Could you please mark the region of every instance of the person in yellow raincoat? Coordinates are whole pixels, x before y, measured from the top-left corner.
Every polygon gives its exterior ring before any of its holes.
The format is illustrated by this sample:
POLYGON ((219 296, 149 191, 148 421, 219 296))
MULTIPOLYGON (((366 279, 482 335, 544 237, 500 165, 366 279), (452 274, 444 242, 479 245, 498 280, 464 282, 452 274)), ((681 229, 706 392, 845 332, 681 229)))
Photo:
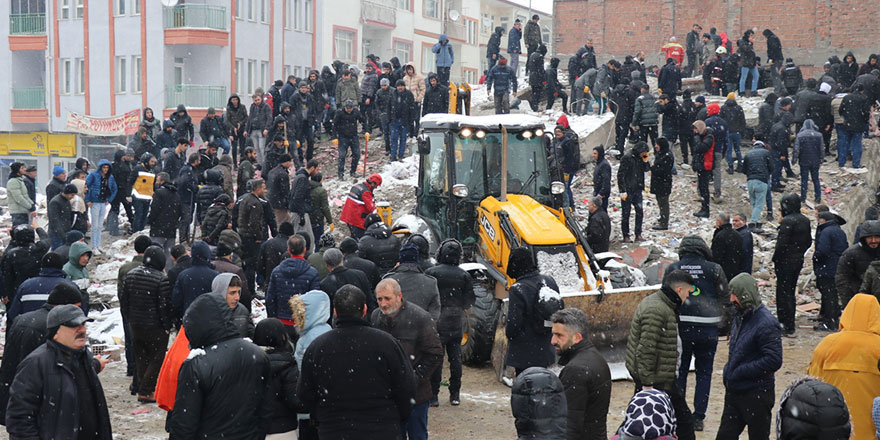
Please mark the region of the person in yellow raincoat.
POLYGON ((874 296, 865 294, 857 294, 849 302, 840 319, 840 332, 825 337, 814 350, 808 373, 840 389, 844 396, 849 409, 853 426, 853 440, 876 440, 874 424, 872 420, 872 404, 875 397, 880 396, 880 329, 880 304, 874 296))

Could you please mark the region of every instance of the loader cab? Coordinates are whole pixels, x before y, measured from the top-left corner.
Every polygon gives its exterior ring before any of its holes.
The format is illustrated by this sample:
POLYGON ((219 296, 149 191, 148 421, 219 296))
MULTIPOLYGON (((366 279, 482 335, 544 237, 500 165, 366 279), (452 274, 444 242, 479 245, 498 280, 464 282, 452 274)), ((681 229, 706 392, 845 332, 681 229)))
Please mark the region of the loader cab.
POLYGON ((500 197, 502 177, 502 124, 506 128, 508 148, 507 193, 528 195, 544 206, 554 206, 556 197, 551 193, 551 182, 543 136, 544 124, 538 118, 522 115, 503 115, 475 117, 444 114, 431 114, 422 119, 418 150, 420 154, 419 185, 417 192, 416 214, 427 222, 439 240, 454 237, 462 241, 466 251, 472 251, 478 240, 477 225, 477 207, 486 196, 500 197))

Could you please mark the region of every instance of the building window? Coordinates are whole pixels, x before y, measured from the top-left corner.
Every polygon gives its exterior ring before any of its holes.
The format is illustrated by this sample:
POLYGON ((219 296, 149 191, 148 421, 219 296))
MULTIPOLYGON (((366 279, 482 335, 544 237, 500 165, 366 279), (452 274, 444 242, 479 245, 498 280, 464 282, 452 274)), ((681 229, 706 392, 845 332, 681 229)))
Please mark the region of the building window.
POLYGON ((477 72, 472 70, 464 70, 465 77, 465 81, 470 84, 474 84, 477 83, 478 78, 477 77, 477 72))
POLYGON ((76 1, 76 5, 75 18, 80 19, 84 18, 84 0, 74 0, 76 1))
POLYGON ((142 60, 141 56, 132 56, 132 92, 136 93, 140 93, 142 90, 141 78, 142 60))
POLYGON ((283 68, 283 73, 282 77, 286 82, 286 78, 291 74, 291 66, 289 65, 284 65, 283 68))
POLYGON ((127 89, 127 72, 128 74, 127 65, 127 59, 124 57, 116 57, 116 67, 117 65, 116 74, 116 93, 125 93, 127 89))
POLYGON ((243 18, 243 14, 244 0, 234 0, 235 2, 235 12, 234 17, 239 19, 243 18))
POLYGON ((114 15, 118 16, 122 16, 126 15, 126 4, 128 0, 115 0, 114 3, 114 15))
POLYGON ((268 23, 269 8, 268 1, 270 0, 261 0, 259 1, 260 5, 260 21, 263 23, 268 23))
POLYGON ((440 0, 423 0, 423 14, 424 16, 436 19, 440 19, 440 0))
POLYGON ((283 17, 283 29, 290 29, 291 0, 284 0, 283 3, 284 10, 283 17))
POLYGON ((493 28, 492 23, 494 16, 491 16, 487 13, 483 13, 481 23, 481 34, 490 34, 493 28))
POLYGON ((140 6, 141 0, 133 0, 133 15, 140 15, 140 6))
POLYGON ((467 43, 473 45, 477 45, 478 36, 477 21, 471 20, 465 20, 467 28, 467 43))
POLYGON ((261 61, 260 78, 261 85, 268 90, 268 87, 271 82, 270 79, 271 74, 268 61, 261 61))
POLYGON ((76 94, 84 94, 86 81, 85 72, 85 63, 83 58, 77 58, 76 61, 77 85, 76 94))
POLYGON ((302 0, 293 0, 293 4, 291 14, 292 27, 296 30, 302 30, 301 19, 302 21, 302 14, 301 10, 302 4, 302 0))
POLYGON ((71 93, 72 82, 71 71, 72 64, 70 59, 61 59, 61 93, 66 95, 71 93))
POLYGON ((422 45, 421 62, 421 70, 422 74, 427 74, 431 72, 435 65, 435 59, 434 54, 432 51, 432 45, 422 45))
POLYGON ((404 10, 411 11, 411 0, 396 0, 396 5, 398 9, 402 9, 404 10))
POLYGON ((551 31, 549 27, 542 27, 542 40, 544 44, 544 45, 549 47, 550 43, 551 31))
POLYGON ((393 40, 393 48, 394 56, 397 57, 402 64, 406 64, 412 60, 412 43, 398 40, 393 40))
POLYGON ((312 16, 313 0, 304 0, 304 4, 303 21, 304 25, 303 27, 303 31, 308 32, 312 32, 312 22, 311 20, 312 16))
POLYGON ((259 1, 257 0, 247 0, 248 3, 247 8, 247 19, 253 21, 255 18, 256 1, 259 1))
POLYGON ((355 33, 351 31, 340 29, 336 29, 334 32, 334 58, 349 61, 354 61, 354 45, 355 33))
POLYGON ((256 64, 256 60, 248 60, 247 71, 247 93, 253 93, 255 89, 254 83, 255 85, 256 64))
POLYGON ((241 73, 242 63, 242 59, 236 57, 234 67, 234 81, 233 86, 240 94, 243 90, 242 77, 241 73))
POLYGON ((175 57, 174 60, 173 67, 174 85, 184 85, 185 74, 184 70, 185 64, 184 58, 180 57, 175 57))
POLYGON ((60 9, 60 13, 61 19, 69 19, 70 17, 70 4, 71 0, 61 0, 60 9))

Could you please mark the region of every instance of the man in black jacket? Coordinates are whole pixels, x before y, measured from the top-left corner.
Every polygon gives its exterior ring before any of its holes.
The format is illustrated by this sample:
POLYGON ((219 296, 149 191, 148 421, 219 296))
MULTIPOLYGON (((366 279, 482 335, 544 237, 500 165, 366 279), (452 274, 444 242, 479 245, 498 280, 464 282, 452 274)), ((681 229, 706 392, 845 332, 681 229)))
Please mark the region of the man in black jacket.
POLYGON ((719 212, 716 218, 716 228, 713 234, 711 246, 713 261, 721 266, 728 281, 741 272, 742 262, 743 256, 742 239, 739 233, 733 229, 730 217, 727 213, 719 212))
POLYGON ((443 355, 443 348, 432 317, 426 311, 409 301, 404 300, 400 285, 395 280, 385 279, 376 287, 376 296, 380 307, 371 314, 371 323, 376 328, 387 332, 397 340, 411 361, 416 385, 412 410, 404 422, 403 429, 411 439, 426 438, 428 429, 428 412, 431 396, 430 378, 434 370, 440 367, 443 355))
MULTIPOLYGON (((351 158, 351 166, 349 175, 353 177, 357 169, 360 155, 360 148, 357 129, 358 121, 366 132, 367 126, 366 121, 361 114, 355 107, 355 103, 351 100, 346 100, 341 109, 337 110, 333 121, 333 125, 338 141, 338 150, 339 156, 337 170, 337 176, 340 180, 344 177, 345 159, 350 150, 351 158)), ((386 148, 386 153, 390 152, 390 133, 384 132, 386 148)), ((380 111, 388 106, 379 102, 380 111)), ((387 125, 387 121, 382 123, 387 125)), ((387 120, 388 115, 384 116, 387 120)))
POLYGON ((369 260, 362 258, 358 255, 358 241, 351 237, 346 237, 339 245, 339 249, 343 254, 343 263, 346 267, 362 271, 367 277, 371 290, 374 289, 381 279, 378 267, 375 263, 369 260))
POLYGON ((664 94, 668 95, 671 100, 674 100, 676 95, 681 89, 681 72, 678 67, 677 67, 673 58, 668 58, 665 65, 660 69, 658 75, 658 89, 664 94))
POLYGON ((368 311, 369 314, 378 307, 375 297, 374 290, 366 276, 362 271, 343 266, 343 256, 342 252, 335 248, 325 250, 322 256, 323 261, 329 273, 320 283, 321 290, 325 292, 330 298, 332 306, 334 296, 337 291, 345 285, 353 285, 362 291, 366 296, 368 311))
POLYGON ((733 162, 733 153, 735 150, 737 162, 737 171, 742 171, 742 159, 741 148, 742 136, 746 129, 746 123, 743 108, 736 103, 735 96, 728 96, 727 100, 721 107, 721 117, 727 122, 728 128, 728 139, 726 153, 728 166, 727 173, 732 175, 734 171, 733 162))
POLYGON ((310 178, 319 172, 320 164, 317 159, 311 159, 304 168, 298 169, 293 180, 288 206, 291 216, 290 221, 294 225, 295 233, 302 234, 308 236, 309 240, 308 252, 314 252, 315 239, 311 225, 310 214, 313 210, 311 195, 311 191, 310 178))
POLYGON ((433 113, 448 113, 449 109, 449 88, 438 81, 436 74, 430 73, 427 78, 428 83, 422 103, 422 115, 433 113))
POLYGON ((39 242, 34 241, 34 229, 24 223, 14 227, 11 233, 12 240, 3 253, 2 259, 0 259, 0 273, 2 273, 2 296, 7 303, 13 299, 20 285, 27 279, 38 276, 41 269, 41 259, 49 251, 50 245, 47 233, 41 228, 37 228, 36 233, 41 237, 39 242))
POLYGON ((358 242, 358 256, 370 261, 374 263, 377 267, 380 275, 383 276, 394 268, 398 260, 399 252, 401 246, 400 239, 392 233, 390 229, 381 219, 378 214, 370 214, 365 219, 365 223, 366 231, 364 235, 358 242))
POLYGON ((573 308, 567 308, 553 314, 551 318, 553 335, 551 341, 559 356, 559 365, 563 367, 559 377, 565 389, 567 405, 567 439, 607 439, 606 424, 610 401, 612 384, 610 370, 604 358, 588 339, 587 316, 583 311, 573 308))
POLYGON ((279 164, 268 172, 267 183, 267 199, 272 207, 274 214, 276 223, 279 224, 289 220, 290 213, 288 207, 290 192, 290 184, 289 169, 291 165, 292 159, 290 155, 285 153, 278 158, 279 164))
POLYGON ((122 294, 119 299, 121 308, 126 317, 131 330, 131 337, 135 352, 137 371, 133 381, 137 386, 138 401, 144 403, 154 402, 155 387, 168 344, 169 333, 173 327, 173 316, 171 304, 171 288, 167 276, 163 271, 165 267, 165 255, 159 246, 150 246, 144 253, 143 264, 133 269, 126 274, 123 285, 122 294))
POLYGON ((558 78, 558 66, 560 62, 560 58, 554 57, 550 61, 550 65, 545 70, 545 76, 547 84, 546 89, 547 109, 551 110, 556 99, 559 98, 562 100, 562 109, 563 113, 568 113, 568 96, 558 78))
POLYGON ((869 117, 871 104, 862 85, 858 85, 855 91, 846 95, 840 104, 839 113, 845 122, 837 129, 838 137, 838 163, 840 167, 845 166, 849 153, 853 159, 852 164, 853 168, 861 168, 862 146, 862 134, 867 126, 869 117))
POLYGON ((10 389, 10 396, 6 414, 6 425, 10 438, 32 439, 41 438, 86 438, 100 440, 113 440, 108 409, 103 390, 97 375, 105 362, 98 362, 86 346, 87 334, 85 323, 89 320, 77 305, 68 304, 55 306, 49 312, 45 321, 48 340, 21 362, 10 389))
POLYGON ((156 189, 151 204, 151 208, 148 217, 148 223, 150 227, 150 236, 154 242, 161 245, 164 249, 165 259, 170 266, 170 251, 174 244, 181 216, 181 204, 177 189, 166 172, 157 174, 156 181, 156 189))
POLYGON ((9 389, 16 374, 18 365, 32 352, 46 341, 47 334, 46 319, 50 310, 56 306, 67 304, 73 304, 80 308, 82 299, 79 289, 69 283, 61 282, 54 287, 44 305, 36 310, 19 315, 13 322, 8 323, 5 348, 0 369, 0 424, 5 425, 7 403, 9 399, 9 389))
MULTIPOLYGON (((426 270, 426 274, 436 279, 440 296, 441 310, 439 319, 437 323, 437 331, 449 361, 449 402, 454 406, 460 405, 461 373, 462 375, 461 358, 462 321, 466 318, 465 312, 475 303, 475 298, 471 276, 458 266, 463 252, 461 244, 456 239, 448 239, 440 244, 437 254, 437 265, 426 270)), ((438 394, 442 375, 442 365, 433 372, 431 383, 433 396, 431 402, 431 406, 439 406, 438 394)))
MULTIPOLYGON (((199 132, 202 142, 206 143, 216 142, 223 150, 224 154, 229 154, 231 142, 233 138, 228 132, 226 124, 222 117, 218 117, 214 108, 210 106, 207 110, 206 116, 200 123, 200 128, 199 132)), ((278 103, 275 108, 279 108, 278 103)))
POLYGON ((70 201, 77 193, 77 189, 75 185, 71 184, 66 184, 62 192, 50 199, 47 207, 47 211, 49 235, 51 242, 51 249, 54 250, 63 245, 68 232, 72 229, 73 219, 73 214, 70 201))
POLYGON ((787 194, 781 198, 780 207, 782 219, 779 225, 776 246, 772 259, 775 265, 777 280, 776 294, 777 312, 777 317, 784 327, 783 335, 791 337, 795 335, 795 291, 799 274, 804 262, 804 254, 812 243, 810 220, 800 212, 801 204, 799 196, 795 194, 787 194))
POLYGON ((504 28, 500 26, 496 26, 493 33, 490 37, 487 44, 487 48, 488 70, 492 68, 498 60, 500 53, 501 38, 504 33, 504 28))
POLYGON ((770 66, 774 87, 777 92, 781 92, 783 89, 779 74, 784 65, 783 62, 784 58, 783 55, 781 42, 778 36, 773 33, 771 29, 765 29, 762 33, 766 40, 767 46, 767 62, 770 66))
POLYGON ((753 236, 748 224, 749 217, 744 213, 741 212, 734 215, 732 221, 733 228, 735 229, 740 236, 742 247, 742 255, 740 260, 741 264, 738 272, 751 274, 752 272, 754 253, 754 241, 753 236))
POLYGON ((598 197, 593 197, 590 201, 588 206, 589 212, 588 224, 585 231, 587 242, 594 254, 597 253, 608 252, 610 243, 611 223, 610 218, 603 207, 604 200, 598 197))
POLYGON ((652 226, 653 230, 668 230, 670 214, 669 205, 669 198, 672 191, 672 182, 675 159, 673 154, 670 150, 670 141, 664 137, 657 138, 657 142, 654 147, 655 153, 655 158, 654 163, 650 166, 651 176, 650 191, 655 195, 660 212, 660 217, 658 223, 652 226))
POLYGON ((267 356, 261 348, 242 338, 233 320, 233 311, 226 302, 225 296, 205 294, 195 300, 184 317, 183 324, 192 349, 202 353, 185 360, 180 369, 174 409, 168 423, 171 438, 252 438, 259 433, 266 415, 262 410, 268 381, 272 374, 267 356))
POLYGON ((180 171, 175 182, 179 192, 178 192, 181 204, 181 215, 178 228, 180 241, 183 242, 189 241, 190 227, 193 221, 195 202, 196 204, 196 197, 199 187, 199 180, 196 169, 200 161, 200 157, 198 153, 192 153, 188 156, 187 163, 180 171))
POLYGON ((853 296, 859 292, 866 272, 870 264, 880 257, 880 220, 868 220, 860 225, 857 242, 844 251, 840 257, 835 275, 835 286, 842 304, 845 307, 853 296))
POLYGON ((611 165, 605 157, 605 151, 604 146, 600 145, 593 148, 592 156, 595 163, 593 175, 593 196, 601 198, 601 205, 603 210, 607 211, 608 203, 611 191, 611 165))
POLYGON ((544 56, 546 55, 547 49, 545 45, 541 44, 534 53, 530 54, 527 61, 527 68, 529 72, 529 84, 531 88, 531 93, 529 103, 531 110, 535 112, 539 111, 538 105, 544 96, 544 89, 546 85, 546 73, 544 67, 544 56))
POLYGON ((396 89, 392 96, 391 109, 389 119, 389 129, 391 133, 391 160, 395 161, 404 157, 406 153, 406 139, 411 124, 417 117, 413 114, 414 104, 414 96, 406 87, 405 81, 401 79, 397 81, 395 85, 396 89))
POLYGON ((702 50, 701 36, 702 32, 702 27, 698 24, 695 23, 692 28, 691 32, 688 33, 686 37, 686 52, 688 63, 688 65, 684 73, 686 77, 690 77, 694 74, 698 72, 699 60, 699 56, 702 50))
POLYGON ((644 186, 644 173, 649 170, 648 157, 648 145, 643 141, 639 141, 621 160, 617 175, 618 187, 622 203, 622 231, 624 243, 631 243, 629 224, 630 211, 635 208, 635 241, 642 241, 642 228, 643 214, 642 201, 644 186))
POLYGON ((318 337, 310 344, 303 357, 297 392, 304 409, 316 418, 320 438, 398 438, 401 434, 401 421, 410 417, 416 384, 412 366, 407 355, 393 336, 379 329, 371 328, 365 319, 367 307, 364 293, 354 286, 343 286, 335 295, 336 328, 318 337), (360 359, 353 364, 350 359, 360 359))

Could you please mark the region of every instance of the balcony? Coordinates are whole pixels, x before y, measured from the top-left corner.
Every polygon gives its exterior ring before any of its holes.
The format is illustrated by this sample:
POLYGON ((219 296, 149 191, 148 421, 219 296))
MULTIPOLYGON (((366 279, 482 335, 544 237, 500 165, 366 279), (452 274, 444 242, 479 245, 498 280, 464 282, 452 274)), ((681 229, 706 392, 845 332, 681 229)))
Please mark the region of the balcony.
POLYGON ((365 25, 370 25, 388 29, 392 29, 396 27, 396 8, 392 1, 388 0, 364 0, 362 3, 362 19, 365 25))
POLYGON ((46 105, 45 90, 45 86, 23 86, 23 87, 12 87, 12 107, 10 110, 11 122, 24 124, 33 123, 48 123, 48 110, 46 105))
POLYGON ((229 45, 226 8, 221 6, 194 4, 186 4, 170 8, 164 8, 164 16, 165 40, 166 44, 203 44, 225 46, 229 45))
POLYGON ((10 50, 45 50, 47 47, 46 24, 46 15, 43 13, 29 13, 27 14, 10 14, 9 18, 10 22, 9 44, 10 50))
MULTIPOLYGON (((446 33, 448 38, 453 41, 466 42, 467 40, 467 28, 465 24, 460 20, 459 22, 455 22, 447 21, 446 26, 446 33)), ((506 37, 502 40, 506 43, 506 37)))
POLYGON ((213 107, 224 110, 228 96, 225 86, 191 85, 185 84, 183 85, 167 85, 165 91, 165 98, 166 108, 173 109, 182 104, 188 108, 204 108, 213 107))

